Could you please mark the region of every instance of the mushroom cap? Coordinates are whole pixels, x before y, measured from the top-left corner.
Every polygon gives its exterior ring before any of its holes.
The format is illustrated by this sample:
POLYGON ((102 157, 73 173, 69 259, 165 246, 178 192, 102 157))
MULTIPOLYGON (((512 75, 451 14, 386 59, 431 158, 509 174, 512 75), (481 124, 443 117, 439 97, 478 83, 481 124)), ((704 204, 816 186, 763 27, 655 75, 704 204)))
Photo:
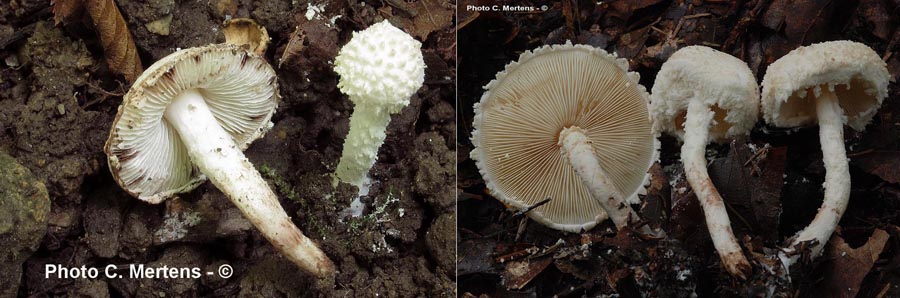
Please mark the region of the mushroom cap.
POLYGON ((338 86, 343 93, 348 95, 355 104, 371 104, 387 107, 392 114, 398 112, 409 103, 409 98, 423 85, 425 64, 421 50, 421 43, 403 31, 391 25, 386 19, 362 31, 353 33, 353 37, 340 51, 334 62, 334 71, 340 75, 338 86))
POLYGON ((703 46, 688 46, 677 51, 663 64, 657 75, 650 98, 651 113, 654 120, 654 128, 657 133, 665 132, 682 138, 684 134, 684 124, 689 102, 693 100, 703 100, 715 113, 715 124, 710 127, 709 139, 716 142, 747 134, 757 122, 759 110, 759 90, 755 77, 746 63, 728 54, 703 46))
POLYGON ((266 28, 260 25, 252 19, 246 18, 233 18, 224 21, 222 31, 227 43, 242 46, 246 46, 249 51, 262 56, 265 52, 271 39, 268 34, 266 28))
POLYGON ((511 207, 521 210, 550 197, 551 201, 527 213, 531 218, 551 228, 575 232, 589 229, 608 217, 601 206, 592 196, 565 156, 558 142, 559 134, 566 127, 577 126, 584 130, 602 167, 617 189, 629 203, 637 203, 649 179, 648 170, 658 157, 658 144, 652 132, 648 111, 646 90, 639 83, 639 74, 628 71, 628 62, 598 48, 567 43, 563 45, 544 46, 521 54, 519 61, 511 63, 483 88, 487 89, 475 107, 474 129, 471 140, 475 146, 471 153, 492 195, 511 207))
POLYGON ((167 106, 183 90, 196 89, 202 94, 212 113, 226 132, 232 136, 235 144, 243 151, 251 142, 263 136, 271 126, 270 120, 276 108, 279 99, 277 82, 274 70, 263 58, 234 45, 218 44, 180 50, 156 62, 141 74, 125 96, 104 149, 107 155, 110 169, 117 183, 130 194, 150 203, 158 203, 175 194, 192 190, 207 178, 194 166, 178 133, 164 117, 167 106))
POLYGON ((770 65, 767 70, 762 83, 762 108, 766 122, 779 127, 798 127, 818 124, 814 97, 809 95, 808 91, 823 87, 834 86, 834 91, 846 116, 843 123, 861 132, 870 121, 886 96, 890 76, 885 63, 875 51, 863 44, 850 41, 829 41, 795 49, 770 65))

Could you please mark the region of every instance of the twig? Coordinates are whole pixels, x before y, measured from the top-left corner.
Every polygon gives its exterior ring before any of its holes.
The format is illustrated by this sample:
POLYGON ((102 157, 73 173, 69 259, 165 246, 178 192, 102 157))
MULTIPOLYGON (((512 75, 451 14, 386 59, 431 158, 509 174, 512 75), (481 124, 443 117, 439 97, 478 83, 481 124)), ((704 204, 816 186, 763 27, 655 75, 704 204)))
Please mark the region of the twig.
POLYGON ((696 14, 690 15, 682 17, 683 20, 687 20, 697 18, 712 16, 712 14, 710 13, 698 13, 696 14))
POLYGON ((768 151, 770 147, 768 146, 764 146, 764 147, 760 149, 743 164, 744 167, 747 167, 751 162, 755 160, 760 156, 767 152, 768 151))
POLYGON ((743 218, 740 213, 735 210, 728 202, 723 201, 724 204, 728 210, 732 211, 733 214, 746 226, 750 233, 753 233, 753 228, 746 219, 743 218))
POLYGON ((539 207, 548 203, 551 201, 551 197, 547 197, 547 198, 539 202, 538 202, 531 206, 526 208, 526 209, 519 211, 514 214, 512 218, 515 218, 520 217, 539 207))
POLYGON ((876 296, 876 298, 881 298, 885 296, 889 290, 892 284, 889 281, 883 288, 876 296))

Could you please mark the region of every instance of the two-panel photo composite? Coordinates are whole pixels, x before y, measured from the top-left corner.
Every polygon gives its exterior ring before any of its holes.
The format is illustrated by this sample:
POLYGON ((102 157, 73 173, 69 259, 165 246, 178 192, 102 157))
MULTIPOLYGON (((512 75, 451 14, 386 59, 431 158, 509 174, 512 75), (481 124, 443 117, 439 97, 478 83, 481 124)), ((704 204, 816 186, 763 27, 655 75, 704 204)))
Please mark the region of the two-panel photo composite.
POLYGON ((670 298, 748 297, 775 298, 900 298, 900 0, 6 0, 0 0, 0 298, 83 297, 92 298, 247 297, 670 298))

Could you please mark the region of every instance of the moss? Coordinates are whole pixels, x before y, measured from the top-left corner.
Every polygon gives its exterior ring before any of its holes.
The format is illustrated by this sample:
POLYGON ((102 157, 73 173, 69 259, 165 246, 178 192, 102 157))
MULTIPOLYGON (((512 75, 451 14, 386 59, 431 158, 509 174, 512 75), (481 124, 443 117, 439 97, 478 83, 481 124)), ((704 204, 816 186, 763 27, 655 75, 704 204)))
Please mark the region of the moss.
POLYGON ((294 187, 277 173, 275 170, 266 165, 262 165, 259 167, 259 171, 263 177, 270 180, 275 186, 277 191, 292 201, 301 202, 300 195, 296 192, 294 187))

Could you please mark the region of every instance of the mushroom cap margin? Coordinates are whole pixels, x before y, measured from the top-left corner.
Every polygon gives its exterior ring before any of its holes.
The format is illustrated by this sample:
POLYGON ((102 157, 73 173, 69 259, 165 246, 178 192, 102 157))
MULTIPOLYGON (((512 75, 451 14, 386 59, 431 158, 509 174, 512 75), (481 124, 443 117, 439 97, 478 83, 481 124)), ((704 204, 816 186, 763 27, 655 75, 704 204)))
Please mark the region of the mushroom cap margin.
POLYGON ((703 46, 688 46, 677 51, 663 64, 657 75, 650 97, 652 116, 654 120, 654 128, 657 133, 669 133, 682 139, 684 132, 680 124, 684 122, 683 117, 691 100, 702 100, 710 107, 716 107, 717 119, 727 122, 710 128, 710 140, 719 141, 748 134, 757 121, 759 112, 759 88, 754 75, 745 62, 731 55, 703 46))
POLYGON ((802 97, 796 94, 823 85, 835 85, 835 92, 847 117, 843 120, 845 124, 858 131, 862 131, 871 120, 886 96, 890 76, 885 63, 876 52, 864 44, 851 41, 842 40, 818 43, 795 49, 777 60, 769 66, 762 82, 762 110, 766 122, 778 127, 799 127, 817 124, 815 104, 811 96, 802 97))
MULTIPOLYGON (((639 203, 639 194, 644 194, 650 178, 648 171, 651 165, 658 160, 659 142, 653 135, 647 109, 648 95, 644 87, 639 84, 639 74, 628 71, 628 61, 602 50, 585 45, 573 45, 568 41, 565 45, 547 45, 521 54, 519 60, 509 63, 496 77, 484 87, 485 91, 479 102, 475 104, 474 128, 471 139, 475 146, 470 154, 475 161, 492 195, 508 206, 521 210, 545 198, 536 196, 527 198, 528 202, 518 199, 515 194, 508 194, 503 190, 507 187, 492 171, 492 162, 487 161, 490 149, 485 147, 483 140, 486 129, 485 118, 501 100, 495 98, 495 94, 508 79, 519 71, 526 70, 543 57, 548 59, 554 54, 576 53, 581 58, 597 59, 608 70, 613 70, 615 74, 609 77, 616 77, 620 79, 618 88, 628 89, 632 96, 641 100, 629 102, 643 120, 633 119, 638 122, 645 122, 646 135, 634 137, 647 145, 637 149, 642 151, 644 162, 630 170, 640 169, 640 175, 636 182, 619 184, 637 184, 623 194, 629 203, 639 203)), ((575 195, 570 195, 566 198, 580 203, 565 207, 571 212, 581 213, 567 220, 556 218, 560 212, 555 210, 561 202, 554 200, 547 204, 531 211, 528 215, 534 220, 554 229, 576 232, 590 229, 608 217, 601 206, 594 200, 570 166, 566 169, 561 169, 571 181, 568 185, 578 188, 575 195)), ((555 153, 559 151, 556 138, 562 127, 554 127, 544 141, 557 147, 555 153)), ((544 71, 541 78, 565 84, 565 75, 547 75, 544 71)), ((595 142, 594 150, 602 160, 606 160, 603 148, 598 148, 604 140, 595 142)), ((569 165, 560 154, 552 153, 549 160, 569 165)), ((574 57, 570 66, 579 67, 594 65, 587 63, 578 63, 574 57)), ((604 168, 612 177, 622 169, 604 168)), ((569 120, 570 123, 557 123, 553 126, 578 124, 578 120, 569 120)), ((614 118, 628 113, 603 114, 614 118)), ((521 95, 534 95, 538 93, 528 93, 523 91, 521 95)), ((526 119, 526 122, 540 122, 535 119, 526 119)), ((589 132, 591 127, 581 127, 589 132)), ((600 84, 586 84, 591 87, 600 84)), ((570 71, 569 76, 577 74, 570 71)), ((616 122, 608 120, 608 124, 616 122)))
POLYGON ((149 203, 159 203, 176 194, 192 190, 205 181, 206 177, 194 167, 178 134, 163 118, 166 108, 173 98, 183 90, 200 89, 215 117, 227 132, 232 135, 237 146, 243 151, 255 140, 262 137, 272 125, 270 121, 280 98, 274 69, 260 56, 250 53, 238 46, 226 44, 217 44, 180 50, 156 62, 141 74, 124 97, 104 147, 111 173, 118 184, 129 194, 149 203), (198 65, 202 67, 184 68, 198 65))

